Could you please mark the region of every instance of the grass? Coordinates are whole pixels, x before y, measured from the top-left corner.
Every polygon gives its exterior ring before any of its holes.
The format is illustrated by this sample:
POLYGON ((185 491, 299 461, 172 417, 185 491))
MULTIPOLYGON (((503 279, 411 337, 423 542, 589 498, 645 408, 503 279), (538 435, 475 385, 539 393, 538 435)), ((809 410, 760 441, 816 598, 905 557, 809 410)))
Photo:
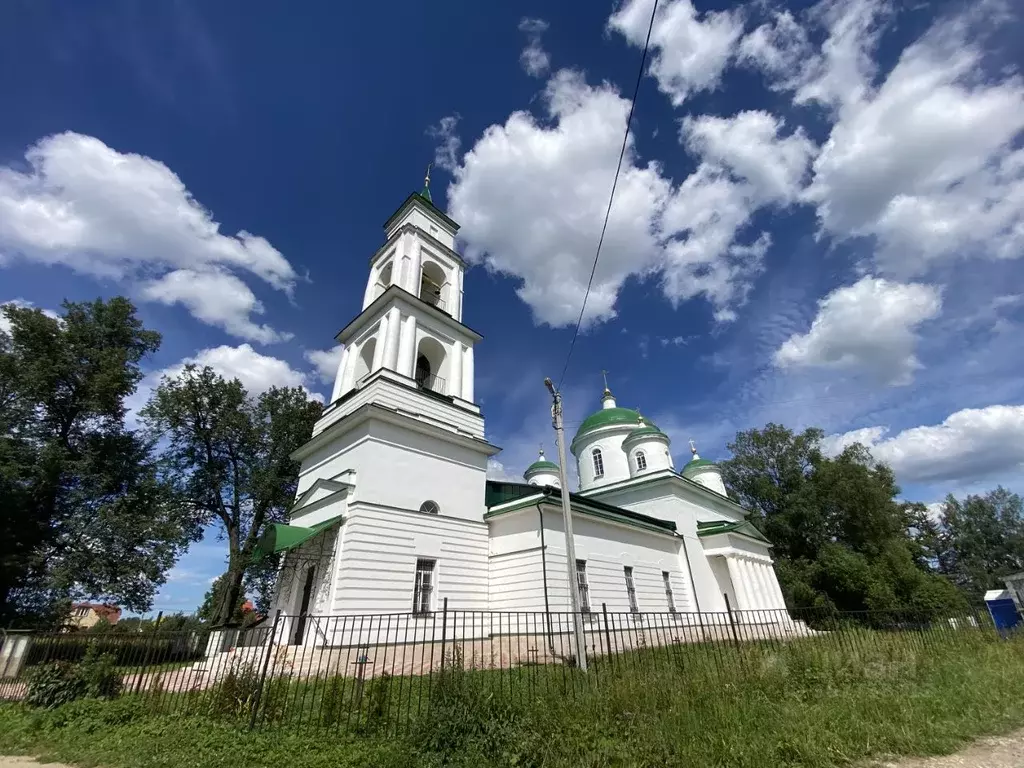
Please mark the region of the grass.
MULTIPOLYGON (((362 727, 349 735, 312 728, 311 709, 301 727, 287 707, 272 711, 265 728, 252 734, 241 729, 247 707, 222 720, 203 714, 160 714, 148 698, 128 696, 113 702, 81 701, 50 712, 35 712, 11 705, 0 707, 0 752, 42 754, 48 758, 111 768, 147 768, 243 766, 474 766, 803 766, 809 768, 849 764, 871 756, 949 753, 971 739, 1024 725, 1024 639, 1001 641, 982 633, 940 633, 909 636, 866 632, 856 641, 839 644, 833 636, 784 644, 717 649, 714 656, 695 647, 673 655, 654 648, 598 665, 585 680, 556 668, 533 668, 518 679, 549 682, 508 690, 517 678, 507 673, 463 671, 456 661, 443 676, 434 675, 429 704, 396 735, 388 727, 389 697, 400 680, 364 693, 362 727), (577 686, 570 696, 558 681, 577 686)), ((339 718, 348 713, 348 701, 331 693, 330 681, 320 681, 318 716, 339 718)), ((232 691, 209 692, 210 703, 247 695, 237 680, 232 691)), ((282 691, 298 697, 297 686, 282 691)))

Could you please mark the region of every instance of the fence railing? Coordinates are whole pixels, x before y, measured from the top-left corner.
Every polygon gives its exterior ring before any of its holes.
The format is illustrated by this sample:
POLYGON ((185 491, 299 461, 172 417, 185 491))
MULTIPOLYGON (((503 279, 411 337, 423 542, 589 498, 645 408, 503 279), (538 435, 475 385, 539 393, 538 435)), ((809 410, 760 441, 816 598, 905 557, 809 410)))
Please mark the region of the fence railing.
POLYGON ((111 656, 122 679, 121 694, 143 697, 156 711, 226 717, 253 728, 280 725, 348 730, 369 727, 402 730, 423 717, 456 675, 460 683, 488 690, 488 694, 520 701, 541 695, 601 695, 601 688, 646 675, 679 675, 681 681, 708 676, 741 685, 736 669, 770 667, 772 657, 805 650, 885 669, 872 660, 922 656, 938 650, 1001 640, 984 610, 940 617, 913 611, 841 613, 825 610, 730 611, 723 613, 637 613, 594 610, 583 615, 586 674, 575 668, 572 613, 459 611, 447 609, 447 601, 433 614, 399 614, 304 616, 279 615, 250 630, 156 631, 126 636, 55 633, 9 635, 0 648, 1 701, 25 698, 34 669, 53 662, 77 663, 88 653, 111 656))

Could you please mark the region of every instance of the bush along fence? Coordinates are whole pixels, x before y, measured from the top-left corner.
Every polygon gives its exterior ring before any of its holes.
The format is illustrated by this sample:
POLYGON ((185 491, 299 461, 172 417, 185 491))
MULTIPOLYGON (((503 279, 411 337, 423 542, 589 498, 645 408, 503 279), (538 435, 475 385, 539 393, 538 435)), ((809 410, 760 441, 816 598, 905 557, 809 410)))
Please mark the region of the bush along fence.
POLYGON ((46 633, 7 633, 0 648, 0 699, 47 707, 80 697, 136 696, 155 712, 225 718, 248 728, 284 726, 359 731, 369 729, 399 732, 431 719, 431 709, 443 709, 455 691, 514 706, 543 697, 600 696, 626 681, 677 679, 681 687, 698 680, 741 686, 745 675, 782 664, 800 671, 814 658, 881 677, 942 651, 959 654, 1003 640, 983 610, 939 618, 913 611, 842 613, 826 610, 754 611, 715 613, 612 613, 604 609, 582 614, 587 671, 579 670, 573 651, 573 614, 450 611, 445 600, 442 609, 431 613, 328 616, 278 614, 262 626, 246 630, 156 631, 125 636, 46 633))

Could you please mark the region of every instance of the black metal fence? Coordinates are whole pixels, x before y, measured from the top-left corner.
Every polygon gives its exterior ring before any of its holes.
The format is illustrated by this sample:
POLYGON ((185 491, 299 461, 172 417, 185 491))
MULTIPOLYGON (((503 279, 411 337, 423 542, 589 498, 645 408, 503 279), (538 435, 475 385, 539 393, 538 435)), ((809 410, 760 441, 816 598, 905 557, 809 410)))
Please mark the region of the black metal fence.
POLYGON ((155 711, 230 719, 248 727, 301 726, 351 731, 370 728, 402 731, 423 718, 450 687, 452 679, 516 704, 541 696, 569 697, 600 694, 623 681, 677 675, 682 683, 699 678, 742 685, 744 669, 763 668, 789 653, 884 668, 876 660, 913 659, 947 650, 957 654, 1001 639, 984 610, 939 618, 914 611, 839 613, 825 610, 733 611, 722 613, 614 613, 603 610, 583 614, 586 672, 574 657, 573 614, 450 611, 445 607, 431 614, 388 614, 345 616, 278 616, 253 630, 153 631, 130 635, 50 634, 7 634, 0 649, 0 701, 24 699, 35 669, 54 662, 75 663, 92 648, 92 656, 110 656, 121 678, 120 695, 136 695, 155 711))

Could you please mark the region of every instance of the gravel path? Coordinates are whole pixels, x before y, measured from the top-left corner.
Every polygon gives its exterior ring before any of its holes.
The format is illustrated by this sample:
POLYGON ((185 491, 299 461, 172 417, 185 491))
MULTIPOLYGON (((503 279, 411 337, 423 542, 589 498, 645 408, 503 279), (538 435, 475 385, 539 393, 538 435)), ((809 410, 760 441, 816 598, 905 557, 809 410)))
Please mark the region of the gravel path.
MULTIPOLYGON (((953 755, 929 758, 910 758, 892 762, 874 763, 875 768, 1024 768, 1024 730, 1006 736, 982 739, 964 750, 953 755)), ((69 766, 49 763, 41 764, 29 758, 0 756, 0 768, 72 768, 69 766)))

